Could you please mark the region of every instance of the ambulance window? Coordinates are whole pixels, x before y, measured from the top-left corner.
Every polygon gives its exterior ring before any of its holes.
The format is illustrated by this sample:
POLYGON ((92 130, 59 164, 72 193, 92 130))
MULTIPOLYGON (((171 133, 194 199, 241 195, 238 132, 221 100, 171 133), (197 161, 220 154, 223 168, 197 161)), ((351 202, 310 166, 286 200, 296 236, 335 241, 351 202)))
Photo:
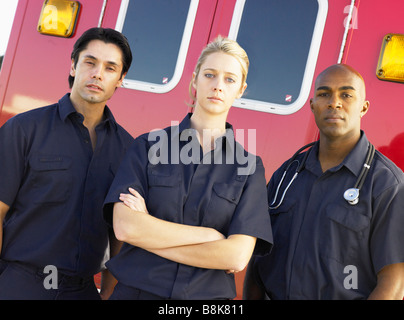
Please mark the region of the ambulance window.
POLYGON ((0 19, 1 23, 0 42, 0 70, 2 65, 3 60, 7 47, 13 23, 16 10, 18 4, 18 0, 11 1, 2 1, 0 5, 0 19))
POLYGON ((238 0, 236 4, 231 27, 229 37, 236 39, 247 52, 250 59, 250 67, 247 80, 248 86, 246 91, 241 100, 236 101, 235 106, 255 110, 280 114, 290 114, 300 109, 307 100, 310 90, 328 8, 327 0, 238 0))
POLYGON ((197 8, 199 0, 123 0, 121 5, 116 28, 126 36, 131 46, 133 57, 132 65, 123 83, 123 87, 159 93, 167 92, 174 88, 181 78, 197 8))

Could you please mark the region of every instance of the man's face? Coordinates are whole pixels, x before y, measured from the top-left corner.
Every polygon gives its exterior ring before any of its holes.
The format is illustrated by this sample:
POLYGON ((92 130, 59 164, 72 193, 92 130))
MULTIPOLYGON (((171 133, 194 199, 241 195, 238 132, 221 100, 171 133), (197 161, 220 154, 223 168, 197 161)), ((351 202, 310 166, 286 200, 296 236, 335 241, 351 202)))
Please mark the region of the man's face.
POLYGON ((311 108, 321 135, 330 138, 346 138, 357 137, 360 133, 360 119, 367 111, 369 106, 369 102, 365 100, 365 86, 361 77, 347 67, 343 66, 336 66, 328 69, 318 77, 315 86, 315 92, 314 96, 310 101, 311 108))
POLYGON ((76 66, 74 66, 74 61, 72 61, 70 75, 75 77, 71 92, 71 100, 78 102, 85 102, 95 104, 99 103, 104 104, 111 98, 117 88, 121 86, 123 78, 121 75, 123 66, 122 59, 122 54, 120 48, 114 44, 110 43, 105 43, 99 40, 94 40, 89 42, 86 48, 80 52, 76 66))

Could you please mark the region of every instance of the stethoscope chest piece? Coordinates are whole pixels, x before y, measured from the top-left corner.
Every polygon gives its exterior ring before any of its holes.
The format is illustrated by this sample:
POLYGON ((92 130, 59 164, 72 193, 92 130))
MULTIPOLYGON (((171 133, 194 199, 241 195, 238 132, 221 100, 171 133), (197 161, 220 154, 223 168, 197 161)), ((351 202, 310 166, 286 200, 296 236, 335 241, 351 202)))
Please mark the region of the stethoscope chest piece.
POLYGON ((358 203, 359 199, 359 189, 355 188, 348 188, 344 193, 344 198, 348 203, 352 205, 356 205, 358 203))

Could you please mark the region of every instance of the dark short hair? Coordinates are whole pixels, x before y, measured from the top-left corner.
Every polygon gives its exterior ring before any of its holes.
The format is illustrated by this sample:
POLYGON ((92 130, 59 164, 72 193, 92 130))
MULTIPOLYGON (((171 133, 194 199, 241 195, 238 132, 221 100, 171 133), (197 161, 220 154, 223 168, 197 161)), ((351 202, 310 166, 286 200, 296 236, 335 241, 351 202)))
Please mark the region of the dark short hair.
MULTIPOLYGON (((87 48, 89 42, 96 40, 100 40, 106 43, 110 43, 114 44, 120 48, 122 52, 122 59, 123 67, 122 71, 121 76, 129 70, 132 60, 132 54, 130 46, 126 37, 121 33, 113 29, 107 28, 102 28, 97 27, 86 30, 79 38, 74 45, 73 50, 71 54, 71 58, 74 62, 74 67, 76 67, 80 53, 87 48)), ((74 78, 70 74, 68 79, 69 83, 69 87, 72 88, 74 82, 74 78)))

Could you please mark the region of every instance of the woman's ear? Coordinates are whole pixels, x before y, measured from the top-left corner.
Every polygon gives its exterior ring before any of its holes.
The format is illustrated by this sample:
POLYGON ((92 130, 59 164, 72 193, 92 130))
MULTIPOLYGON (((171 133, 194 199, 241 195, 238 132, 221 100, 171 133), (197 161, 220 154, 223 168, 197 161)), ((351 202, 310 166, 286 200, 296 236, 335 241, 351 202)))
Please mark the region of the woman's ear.
POLYGON ((196 89, 196 74, 197 73, 193 72, 192 77, 192 86, 195 91, 196 89))
POLYGON ((239 94, 237 95, 237 99, 240 99, 244 93, 247 87, 247 83, 243 83, 245 84, 241 87, 239 94))

